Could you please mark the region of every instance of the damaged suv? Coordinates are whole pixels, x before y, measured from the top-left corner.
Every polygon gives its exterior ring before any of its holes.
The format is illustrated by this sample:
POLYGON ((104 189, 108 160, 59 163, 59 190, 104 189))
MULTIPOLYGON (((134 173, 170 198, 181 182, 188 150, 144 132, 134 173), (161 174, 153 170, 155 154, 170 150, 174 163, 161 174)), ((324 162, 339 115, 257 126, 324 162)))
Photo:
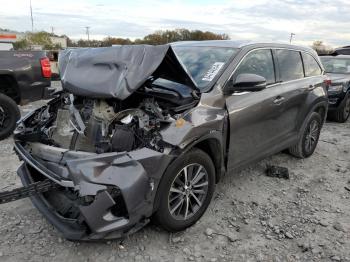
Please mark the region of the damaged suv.
POLYGON ((149 222, 151 218, 169 231, 179 231, 194 224, 203 214, 210 203, 216 184, 224 174, 241 168, 253 162, 286 149, 293 155, 300 158, 308 157, 314 152, 327 110, 327 102, 324 70, 317 56, 311 49, 289 45, 263 44, 242 45, 233 41, 205 41, 201 42, 186 42, 157 46, 119 46, 108 48, 66 50, 60 56, 59 62, 63 91, 46 105, 30 113, 19 121, 15 134, 15 149, 23 163, 17 172, 25 186, 48 178, 58 186, 53 190, 31 197, 32 202, 49 221, 70 240, 87 240, 119 238, 136 231, 149 222))

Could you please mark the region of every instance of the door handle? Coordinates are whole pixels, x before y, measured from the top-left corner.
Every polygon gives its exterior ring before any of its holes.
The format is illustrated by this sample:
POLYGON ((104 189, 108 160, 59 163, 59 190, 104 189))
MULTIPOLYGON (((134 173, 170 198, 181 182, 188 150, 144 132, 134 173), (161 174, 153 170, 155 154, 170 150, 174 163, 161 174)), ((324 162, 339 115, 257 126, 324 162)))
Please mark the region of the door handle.
POLYGON ((276 99, 272 102, 277 105, 283 104, 281 103, 286 99, 284 97, 280 96, 276 97, 276 99))
POLYGON ((308 90, 312 90, 316 88, 315 85, 309 85, 308 90))

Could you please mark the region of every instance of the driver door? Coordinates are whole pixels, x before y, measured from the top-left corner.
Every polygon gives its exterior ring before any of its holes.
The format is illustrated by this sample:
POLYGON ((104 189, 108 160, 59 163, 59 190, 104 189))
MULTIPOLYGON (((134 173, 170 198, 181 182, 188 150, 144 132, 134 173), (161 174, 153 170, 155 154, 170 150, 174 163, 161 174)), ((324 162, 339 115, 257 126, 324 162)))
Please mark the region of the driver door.
POLYGON ((246 55, 238 66, 232 77, 233 82, 239 74, 246 73, 259 75, 264 77, 267 81, 267 88, 263 90, 255 92, 247 92, 235 93, 226 96, 226 105, 229 113, 230 131, 229 144, 228 167, 230 169, 236 168, 254 161, 275 150, 283 140, 283 131, 287 120, 283 119, 284 115, 283 90, 280 84, 276 82, 276 70, 271 49, 258 49, 252 51, 246 55))

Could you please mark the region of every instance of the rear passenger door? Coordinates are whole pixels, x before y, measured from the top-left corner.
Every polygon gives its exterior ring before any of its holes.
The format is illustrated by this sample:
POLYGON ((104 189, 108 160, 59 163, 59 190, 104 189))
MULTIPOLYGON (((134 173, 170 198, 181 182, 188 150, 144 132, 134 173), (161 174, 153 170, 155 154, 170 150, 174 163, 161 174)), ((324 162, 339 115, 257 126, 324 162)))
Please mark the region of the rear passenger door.
POLYGON ((274 55, 278 65, 279 70, 278 81, 282 84, 280 85, 281 93, 281 105, 280 105, 283 109, 283 120, 284 130, 281 131, 283 136, 287 139, 292 137, 296 135, 297 131, 297 122, 298 116, 304 106, 307 95, 307 84, 304 78, 304 71, 302 59, 300 51, 285 49, 274 49, 274 55))
POLYGON ((295 50, 283 49, 274 49, 274 55, 278 65, 279 71, 279 78, 278 80, 281 84, 280 88, 281 88, 283 100, 281 105, 283 108, 284 116, 282 121, 285 128, 282 135, 287 139, 296 139, 300 127, 308 111, 308 105, 307 100, 309 93, 316 87, 314 86, 315 80, 313 76, 321 75, 322 71, 313 57, 306 53, 295 50), (317 67, 312 63, 315 62, 317 67))

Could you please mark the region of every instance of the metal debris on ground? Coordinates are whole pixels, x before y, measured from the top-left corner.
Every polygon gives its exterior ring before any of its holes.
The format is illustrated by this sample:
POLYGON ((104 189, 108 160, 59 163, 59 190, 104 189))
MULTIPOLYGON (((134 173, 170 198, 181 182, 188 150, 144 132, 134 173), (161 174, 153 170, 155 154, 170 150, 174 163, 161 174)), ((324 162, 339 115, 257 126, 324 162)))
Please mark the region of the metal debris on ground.
POLYGON ((23 187, 14 189, 10 191, 8 191, 0 192, 0 204, 2 204, 20 199, 29 197, 34 195, 39 194, 58 188, 58 185, 50 180, 46 179, 46 180, 33 183, 28 186, 23 187))
POLYGON ((271 165, 267 165, 266 168, 265 172, 267 176, 271 177, 275 177, 280 178, 289 179, 289 173, 288 168, 284 167, 277 166, 271 165))

